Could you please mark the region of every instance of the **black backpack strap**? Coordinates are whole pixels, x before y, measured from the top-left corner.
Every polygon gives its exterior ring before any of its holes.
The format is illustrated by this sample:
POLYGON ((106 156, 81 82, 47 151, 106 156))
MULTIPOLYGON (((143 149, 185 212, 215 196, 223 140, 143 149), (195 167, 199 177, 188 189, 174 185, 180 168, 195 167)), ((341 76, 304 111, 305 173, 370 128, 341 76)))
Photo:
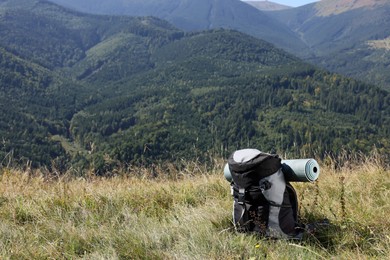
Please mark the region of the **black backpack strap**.
POLYGON ((238 202, 240 205, 244 205, 245 203, 245 195, 246 191, 245 188, 239 188, 238 197, 238 202))
POLYGON ((238 188, 237 200, 237 204, 239 205, 241 209, 241 213, 239 217, 240 218, 235 219, 235 221, 237 224, 242 222, 244 216, 247 211, 247 206, 245 200, 245 195, 246 191, 245 188, 238 188))
POLYGON ((239 188, 238 196, 238 200, 237 200, 239 205, 242 207, 242 212, 240 218, 236 221, 240 222, 243 217, 244 216, 246 211, 247 211, 247 207, 245 201, 245 194, 246 192, 245 188, 239 188))

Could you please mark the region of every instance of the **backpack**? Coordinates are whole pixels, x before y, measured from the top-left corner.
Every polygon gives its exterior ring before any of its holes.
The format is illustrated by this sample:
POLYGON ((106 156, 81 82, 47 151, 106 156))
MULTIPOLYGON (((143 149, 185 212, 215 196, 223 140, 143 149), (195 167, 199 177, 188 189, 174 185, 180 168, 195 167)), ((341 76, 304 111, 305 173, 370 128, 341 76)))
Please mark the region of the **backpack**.
POLYGON ((301 227, 298 223, 298 209, 297 196, 295 190, 285 178, 281 166, 281 160, 278 155, 272 154, 264 153, 256 149, 244 149, 233 152, 228 160, 228 167, 232 178, 231 185, 232 194, 234 199, 233 206, 233 222, 237 231, 242 232, 254 232, 263 236, 273 238, 295 238, 300 239, 303 233, 301 227))

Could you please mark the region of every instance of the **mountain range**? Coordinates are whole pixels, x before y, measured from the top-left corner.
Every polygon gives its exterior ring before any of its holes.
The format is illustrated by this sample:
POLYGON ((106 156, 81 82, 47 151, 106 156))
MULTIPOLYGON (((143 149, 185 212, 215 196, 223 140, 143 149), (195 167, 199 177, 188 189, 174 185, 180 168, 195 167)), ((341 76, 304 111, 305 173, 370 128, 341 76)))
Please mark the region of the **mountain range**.
MULTIPOLYGON (((311 4, 299 7, 276 11, 265 11, 240 0, 201 0, 197 1, 185 0, 86 0, 82 1, 72 0, 52 0, 53 2, 85 12, 100 14, 141 16, 152 15, 168 21, 177 27, 186 31, 195 31, 221 27, 238 30, 269 42, 317 66, 379 86, 390 90, 390 76, 387 72, 389 68, 390 56, 387 49, 381 47, 381 42, 388 41, 390 24, 390 19, 388 14, 390 10, 390 2, 386 0, 324 0, 311 4)), ((266 1, 269 6, 272 2, 266 1)))
POLYGON ((195 1, 191 0, 86 0, 82 1, 74 0, 53 0, 52 2, 84 12, 96 14, 121 15, 138 16, 154 16, 165 20, 171 23, 178 28, 187 31, 197 31, 221 28, 234 29, 270 42, 287 50, 301 50, 306 47, 296 34, 291 31, 287 26, 254 7, 246 3, 239 0, 199 0, 195 1))
POLYGON ((14 163, 48 167, 82 169, 91 168, 101 173, 109 171, 114 167, 131 163, 153 164, 167 160, 178 162, 185 160, 204 160, 216 156, 225 157, 234 150, 245 146, 256 147, 265 151, 283 152, 296 156, 319 156, 329 153, 337 154, 343 150, 368 152, 374 147, 384 153, 389 151, 390 96, 387 91, 316 67, 265 41, 232 29, 216 29, 197 32, 185 32, 158 18, 99 15, 80 13, 46 1, 34 0, 2 0, 0 4, 0 106, 1 113, 0 130, 1 141, 0 156, 3 165, 14 163))
POLYGON ((274 12, 271 12, 272 16, 285 24, 300 37, 312 51, 309 55, 299 55, 306 60, 330 70, 365 81, 390 90, 390 74, 386 72, 389 71, 390 59, 390 53, 387 47, 383 43, 388 41, 390 34, 388 28, 390 28, 390 2, 385 0, 357 0, 353 1, 343 0, 323 0, 314 4, 307 5, 297 8, 274 12))

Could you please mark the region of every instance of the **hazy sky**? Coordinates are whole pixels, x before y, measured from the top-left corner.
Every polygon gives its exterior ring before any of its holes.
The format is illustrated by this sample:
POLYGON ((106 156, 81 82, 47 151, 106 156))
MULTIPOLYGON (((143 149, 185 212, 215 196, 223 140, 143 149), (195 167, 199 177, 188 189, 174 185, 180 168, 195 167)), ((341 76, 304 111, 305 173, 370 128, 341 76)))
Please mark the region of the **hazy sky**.
POLYGON ((270 0, 268 1, 272 2, 289 6, 295 7, 300 6, 311 3, 319 1, 320 0, 270 0))

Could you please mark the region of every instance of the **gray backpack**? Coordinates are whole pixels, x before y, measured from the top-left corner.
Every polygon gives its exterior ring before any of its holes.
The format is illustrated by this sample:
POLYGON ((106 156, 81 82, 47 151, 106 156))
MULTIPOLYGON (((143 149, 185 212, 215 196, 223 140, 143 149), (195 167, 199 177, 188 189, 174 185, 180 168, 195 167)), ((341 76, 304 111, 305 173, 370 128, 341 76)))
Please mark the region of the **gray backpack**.
POLYGON ((253 232, 267 237, 276 238, 294 238, 301 239, 303 232, 302 226, 298 222, 298 206, 296 193, 294 189, 285 178, 281 168, 281 160, 278 155, 272 154, 264 153, 256 149, 242 149, 234 152, 228 159, 228 166, 232 179, 231 184, 232 194, 234 199, 233 206, 233 222, 237 231, 244 232, 253 232))

